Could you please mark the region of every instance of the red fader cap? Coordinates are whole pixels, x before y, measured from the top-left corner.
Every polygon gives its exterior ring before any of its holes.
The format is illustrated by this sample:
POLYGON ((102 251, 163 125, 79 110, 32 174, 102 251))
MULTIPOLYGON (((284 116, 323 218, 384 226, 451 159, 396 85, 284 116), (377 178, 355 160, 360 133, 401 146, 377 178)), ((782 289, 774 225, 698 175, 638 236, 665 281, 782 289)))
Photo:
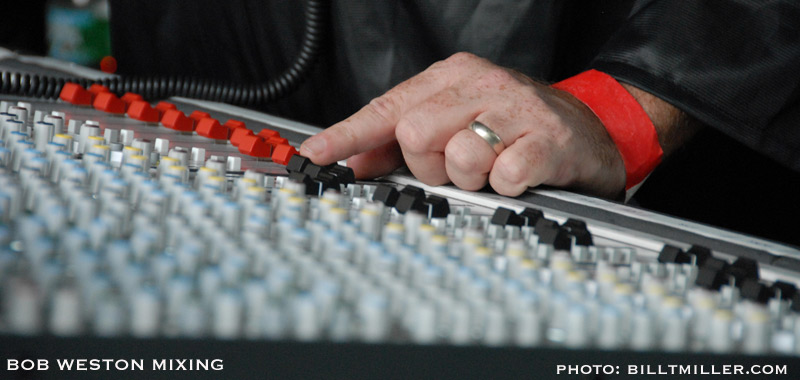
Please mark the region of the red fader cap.
POLYGON ((209 117, 205 117, 198 121, 195 130, 196 134, 209 138, 219 140, 224 140, 228 139, 229 135, 228 128, 220 124, 218 120, 209 117))
POLYGON ((253 131, 246 128, 236 128, 231 133, 230 140, 231 144, 238 147, 243 140, 243 139, 254 135, 253 131))
POLYGON ((168 110, 173 109, 177 109, 175 105, 175 104, 168 102, 164 101, 160 101, 154 108, 159 111, 162 115, 168 110))
POLYGON ((176 109, 170 109, 165 112, 161 118, 161 124, 168 128, 178 131, 185 132, 192 132, 194 129, 194 121, 186 116, 180 111, 176 109))
POLYGON ((87 90, 95 96, 101 93, 105 93, 110 92, 109 88, 105 86, 104 86, 97 83, 91 85, 87 90))
POLYGON ((86 90, 93 93, 94 94, 98 94, 104 92, 110 92, 110 89, 107 87, 98 83, 94 83, 90 85, 90 87, 86 90))
POLYGON ((108 113, 119 114, 124 114, 126 109, 126 104, 114 94, 109 92, 103 92, 96 95, 93 103, 93 107, 98 110, 103 111, 108 113))
POLYGON ((275 137, 280 137, 279 132, 275 131, 276 130, 266 129, 266 128, 259 131, 258 136, 260 136, 266 139, 269 139, 275 137))
POLYGON ((232 131, 239 128, 245 128, 245 123, 241 121, 232 119, 231 119, 226 122, 226 123, 222 124, 227 127, 230 131, 232 131))
POLYGON ((92 105, 93 95, 92 93, 86 90, 78 84, 69 82, 64 84, 60 93, 59 98, 64 101, 65 101, 74 105, 92 105))
POLYGON ((238 147, 238 148, 241 153, 260 158, 266 158, 270 157, 271 147, 263 138, 254 135, 250 135, 243 138, 242 139, 238 147))
POLYGON ((128 105, 128 106, 135 101, 139 101, 144 100, 142 96, 138 94, 129 92, 128 92, 119 98, 124 102, 128 105))
POLYGON ((288 139, 277 136, 274 136, 267 139, 267 143, 274 147, 285 144, 288 145, 288 139))
POLYGON ((160 117, 159 111, 151 107, 151 106, 148 102, 141 100, 135 100, 129 104, 127 112, 128 116, 134 119, 139 120, 144 122, 155 123, 159 122, 160 117))
POLYGON ((281 144, 274 148, 272 155, 273 162, 283 165, 287 165, 292 156, 293 156, 299 153, 293 146, 286 144, 281 144))
POLYGON ((209 113, 197 110, 192 112, 189 116, 189 118, 195 121, 195 123, 199 122, 201 119, 210 117, 209 113))

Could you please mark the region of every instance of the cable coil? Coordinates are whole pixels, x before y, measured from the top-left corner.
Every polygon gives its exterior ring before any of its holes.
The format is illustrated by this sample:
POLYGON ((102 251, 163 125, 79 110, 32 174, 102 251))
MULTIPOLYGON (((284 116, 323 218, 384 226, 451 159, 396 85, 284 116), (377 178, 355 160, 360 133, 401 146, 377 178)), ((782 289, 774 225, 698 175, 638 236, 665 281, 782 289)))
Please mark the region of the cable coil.
POLYGON ((304 12, 305 19, 303 37, 299 51, 292 64, 279 76, 265 83, 253 84, 241 84, 221 81, 182 77, 117 77, 94 80, 83 78, 61 78, 43 75, 4 71, 0 72, 0 93, 28 97, 57 98, 64 84, 68 82, 76 83, 86 88, 95 83, 106 86, 112 92, 119 94, 130 92, 137 93, 148 99, 162 99, 172 96, 177 96, 214 101, 236 105, 249 106, 270 103, 282 98, 296 89, 308 76, 319 59, 327 21, 327 0, 306 0, 304 12))

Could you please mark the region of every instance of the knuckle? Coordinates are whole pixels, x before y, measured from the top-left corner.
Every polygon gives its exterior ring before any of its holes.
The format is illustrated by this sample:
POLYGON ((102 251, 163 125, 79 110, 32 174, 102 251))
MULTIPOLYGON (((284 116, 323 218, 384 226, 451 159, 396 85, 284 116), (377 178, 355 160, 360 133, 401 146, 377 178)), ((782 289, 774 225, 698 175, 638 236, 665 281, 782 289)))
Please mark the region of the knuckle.
POLYGON ((391 96, 384 94, 384 95, 374 98, 365 106, 375 117, 384 122, 394 120, 396 119, 397 113, 400 108, 397 99, 391 96))
POLYGON ((500 181, 495 178, 490 178, 490 184, 493 189, 499 194, 504 196, 513 197, 517 196, 524 192, 527 186, 510 184, 500 181))
POLYGON ((474 61, 479 59, 479 57, 471 53, 467 52, 457 52, 446 59, 446 61, 457 64, 461 64, 474 61))
POLYGON ((513 187, 518 187, 521 185, 526 185, 528 178, 528 168, 524 160, 518 158, 516 159, 508 159, 507 156, 500 156, 497 160, 493 169, 497 171, 498 177, 501 181, 513 187))
POLYGON ((463 67, 475 64, 477 62, 481 61, 481 58, 471 53, 465 52, 458 52, 454 54, 443 60, 437 61, 428 68, 432 70, 437 70, 441 69, 448 70, 455 68, 463 67))
POLYGON ((511 73, 505 69, 499 67, 495 67, 488 70, 478 77, 476 81, 478 86, 485 87, 495 87, 502 86, 510 84, 517 83, 516 77, 511 73))
POLYGON ((405 117, 400 119, 395 130, 396 138, 403 150, 410 153, 421 153, 427 151, 430 144, 430 137, 426 134, 423 125, 411 118, 405 117))
POLYGON ((472 172, 479 168, 480 162, 474 150, 469 149, 456 139, 452 139, 445 147, 445 156, 446 158, 454 168, 461 172, 472 172))

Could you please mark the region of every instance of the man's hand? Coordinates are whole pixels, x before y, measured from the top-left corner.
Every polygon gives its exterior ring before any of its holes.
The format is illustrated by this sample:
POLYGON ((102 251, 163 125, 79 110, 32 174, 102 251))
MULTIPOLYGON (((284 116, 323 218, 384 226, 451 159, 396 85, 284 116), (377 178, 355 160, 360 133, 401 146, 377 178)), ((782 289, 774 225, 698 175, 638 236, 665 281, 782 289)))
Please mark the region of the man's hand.
POLYGON ((375 177, 387 174, 405 163, 419 180, 432 186, 451 182, 465 190, 478 190, 488 183, 500 194, 511 196, 519 195, 528 188, 542 184, 571 188, 605 197, 618 197, 625 188, 625 169, 620 155, 606 130, 589 108, 568 93, 537 83, 517 72, 497 66, 486 60, 467 53, 458 53, 443 61, 438 62, 374 100, 350 117, 309 139, 301 146, 300 153, 318 164, 326 164, 349 157, 348 162, 359 178, 375 177), (472 120, 478 120, 498 134, 507 148, 498 155, 481 137, 467 128, 472 120))

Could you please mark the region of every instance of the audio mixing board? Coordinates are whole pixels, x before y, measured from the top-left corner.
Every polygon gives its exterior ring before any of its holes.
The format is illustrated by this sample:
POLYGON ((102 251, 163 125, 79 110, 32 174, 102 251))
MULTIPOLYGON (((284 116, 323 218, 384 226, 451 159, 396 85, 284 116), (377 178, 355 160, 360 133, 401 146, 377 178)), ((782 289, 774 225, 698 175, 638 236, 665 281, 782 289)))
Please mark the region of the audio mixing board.
MULTIPOLYGON (((3 359, 76 358, 180 359, 184 370, 219 358, 224 370, 190 370, 191 378, 384 377, 552 377, 558 365, 620 363, 642 365, 666 363, 686 365, 764 363, 795 363, 800 351, 800 252, 796 248, 560 190, 535 189, 517 198, 463 191, 451 186, 428 187, 402 172, 374 181, 356 181, 344 165, 317 166, 294 152, 318 128, 234 106, 181 98, 149 103, 132 94, 118 96, 97 88, 66 87, 59 101, 0 95, 0 355, 3 359)), ((177 375, 165 367, 146 371, 85 372, 21 371, 3 373, 14 378, 164 378, 177 375)))

